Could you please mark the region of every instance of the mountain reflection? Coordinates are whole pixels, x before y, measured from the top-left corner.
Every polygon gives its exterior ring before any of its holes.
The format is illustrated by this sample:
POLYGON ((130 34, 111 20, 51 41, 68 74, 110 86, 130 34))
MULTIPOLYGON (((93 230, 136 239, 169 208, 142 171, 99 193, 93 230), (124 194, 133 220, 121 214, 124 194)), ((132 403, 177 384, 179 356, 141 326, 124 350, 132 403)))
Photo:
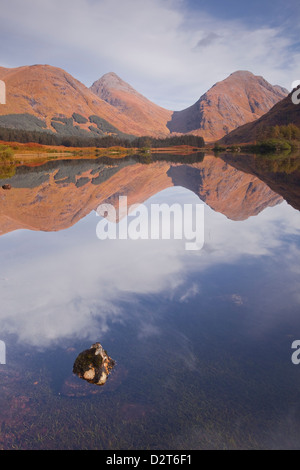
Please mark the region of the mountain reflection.
POLYGON ((300 211, 300 151, 291 153, 275 154, 255 155, 233 154, 227 153, 220 156, 224 162, 228 163, 235 168, 249 174, 255 175, 262 181, 268 185, 273 191, 281 195, 291 206, 300 211))
POLYGON ((214 210, 233 220, 244 220, 259 213, 267 207, 281 203, 283 199, 266 184, 254 175, 237 169, 233 165, 213 156, 198 154, 185 156, 155 155, 140 157, 136 156, 120 159, 102 158, 87 160, 67 160, 51 162, 38 166, 18 166, 13 176, 1 179, 1 185, 9 184, 12 188, 8 191, 1 190, 0 223, 0 235, 20 229, 27 229, 41 231, 58 231, 72 226, 97 208, 99 204, 108 203, 116 204, 119 195, 127 195, 129 205, 143 202, 166 188, 179 186, 190 190, 214 210))

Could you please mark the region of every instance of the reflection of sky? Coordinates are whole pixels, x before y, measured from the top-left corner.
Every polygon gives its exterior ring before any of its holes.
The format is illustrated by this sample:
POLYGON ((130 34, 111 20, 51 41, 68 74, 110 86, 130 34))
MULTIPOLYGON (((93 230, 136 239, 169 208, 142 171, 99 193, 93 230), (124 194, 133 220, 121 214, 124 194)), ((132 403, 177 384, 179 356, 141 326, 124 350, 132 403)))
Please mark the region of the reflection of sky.
MULTIPOLYGON (((96 236, 96 226, 99 220, 94 212, 70 229, 54 233, 31 232, 23 230, 6 235, 0 238, 1 262, 0 289, 1 300, 0 329, 2 335, 9 333, 16 334, 20 341, 38 346, 46 346, 67 338, 89 339, 93 340, 98 333, 107 331, 111 322, 124 321, 130 316, 130 302, 136 302, 136 296, 160 294, 176 300, 183 306, 192 299, 205 294, 199 278, 212 270, 220 269, 233 264, 239 266, 249 262, 257 263, 257 267, 269 269, 266 296, 272 283, 285 290, 285 294, 295 306, 300 304, 299 273, 299 257, 300 213, 283 203, 245 221, 235 222, 205 206, 205 247, 200 251, 185 252, 183 240, 110 240, 100 241, 96 236), (126 301, 127 308, 121 307, 122 301, 126 301)), ((152 202, 200 202, 196 195, 182 188, 169 188, 146 202, 147 206, 152 202)), ((156 331, 154 325, 147 326, 144 320, 141 336, 156 331)), ((279 304, 283 296, 273 285, 272 298, 279 304)), ((237 305, 243 301, 232 285, 232 301, 237 305)))

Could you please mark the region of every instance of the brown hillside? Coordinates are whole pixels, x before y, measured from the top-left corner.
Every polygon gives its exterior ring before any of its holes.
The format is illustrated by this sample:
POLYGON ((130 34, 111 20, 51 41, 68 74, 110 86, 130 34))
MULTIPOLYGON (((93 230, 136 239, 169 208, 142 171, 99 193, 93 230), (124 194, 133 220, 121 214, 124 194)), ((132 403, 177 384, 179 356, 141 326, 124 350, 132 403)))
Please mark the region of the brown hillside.
POLYGON ((87 118, 92 115, 97 115, 108 121, 124 133, 133 133, 141 136, 144 132, 142 127, 120 112, 115 108, 99 98, 88 88, 62 69, 46 65, 35 65, 9 69, 0 67, 0 79, 5 81, 7 93, 6 100, 7 105, 0 105, 0 115, 27 113, 32 114, 46 121, 49 128, 52 117, 62 116, 71 117, 74 112, 82 115, 87 118))
POLYGON ((245 71, 237 71, 224 80, 217 83, 192 106, 182 111, 175 111, 168 125, 171 132, 191 133, 201 135, 208 142, 219 139, 232 130, 244 124, 255 120, 270 110, 276 103, 284 98, 288 91, 278 86, 273 86, 266 81, 263 77, 253 75, 252 73, 245 71))
POLYGON ((278 103, 266 114, 254 122, 245 125, 238 128, 220 140, 220 143, 227 145, 239 143, 246 143, 255 142, 264 131, 266 128, 277 125, 281 126, 282 125, 294 124, 300 127, 300 105, 295 105, 292 101, 292 93, 291 93, 278 103))
POLYGON ((166 125, 171 118, 173 112, 165 109, 153 103, 138 92, 114 73, 107 73, 93 84, 90 89, 100 98, 116 108, 121 112, 127 116, 133 121, 142 126, 146 135, 167 136, 170 132, 166 125))

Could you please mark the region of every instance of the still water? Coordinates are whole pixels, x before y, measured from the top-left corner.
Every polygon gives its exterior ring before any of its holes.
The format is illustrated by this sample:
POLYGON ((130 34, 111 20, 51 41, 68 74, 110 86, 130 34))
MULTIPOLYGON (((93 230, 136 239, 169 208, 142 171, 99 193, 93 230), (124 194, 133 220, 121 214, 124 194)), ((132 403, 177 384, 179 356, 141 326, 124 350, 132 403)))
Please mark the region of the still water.
POLYGON ((121 160, 104 159, 49 162, 38 166, 20 166, 0 183, 12 185, 10 190, 0 189, 0 338, 6 344, 6 364, 0 364, 0 449, 221 449, 300 448, 300 367, 292 363, 292 341, 300 339, 300 187, 299 158, 281 167, 271 159, 263 162, 252 156, 172 156, 167 156, 141 160, 133 157, 121 160), (129 204, 143 203, 148 209, 154 203, 204 204, 204 243, 202 250, 189 251, 185 249, 185 241, 172 238, 168 240, 99 240, 96 235, 98 205, 105 203, 116 205, 119 195, 127 196, 129 204), (103 387, 91 385, 72 374, 73 363, 79 353, 99 341, 117 364, 103 387))

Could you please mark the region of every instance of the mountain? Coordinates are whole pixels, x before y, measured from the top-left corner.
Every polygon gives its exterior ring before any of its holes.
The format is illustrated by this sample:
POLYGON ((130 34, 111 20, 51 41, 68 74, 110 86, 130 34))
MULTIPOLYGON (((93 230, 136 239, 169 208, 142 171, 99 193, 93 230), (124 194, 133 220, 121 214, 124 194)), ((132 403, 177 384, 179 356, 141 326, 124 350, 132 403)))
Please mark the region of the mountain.
POLYGON ((255 142, 265 132, 267 128, 278 125, 278 126, 292 124, 300 127, 300 104, 296 105, 292 102, 292 92, 290 94, 274 106, 264 115, 255 121, 244 125, 234 130, 226 136, 223 137, 220 141, 221 144, 230 145, 230 144, 255 142))
POLYGON ((174 186, 181 186, 194 192, 214 210, 223 214, 233 220, 244 220, 260 212, 267 207, 282 202, 282 198, 256 177, 239 171, 223 161, 212 156, 206 156, 202 161, 190 164, 160 160, 146 165, 132 158, 123 159, 119 161, 115 159, 72 160, 52 161, 40 166, 29 167, 17 166, 15 175, 8 179, 1 180, 0 191, 0 235, 20 229, 26 229, 42 231, 57 231, 70 227, 97 208, 100 204, 109 203, 117 207, 119 194, 127 195, 129 206, 143 202, 164 189, 174 186), (11 190, 5 190, 1 188, 4 184, 10 184, 11 190))
POLYGON ((91 86, 90 90, 103 100, 116 108, 122 113, 129 117, 130 119, 143 127, 145 135, 153 135, 161 137, 171 134, 166 124, 171 118, 173 112, 165 109, 155 104, 139 93, 132 87, 115 74, 111 72, 104 75, 91 86))
POLYGON ((6 128, 13 122, 15 127, 24 128, 24 123, 30 126, 34 130, 49 129, 53 131, 62 130, 67 132, 69 128, 77 126, 80 130, 90 133, 92 127, 95 133, 100 130, 98 125, 90 120, 91 115, 103 119, 103 124, 108 123, 109 132, 117 129, 124 133, 139 135, 143 135, 144 131, 142 127, 112 106, 98 97, 88 88, 62 69, 46 65, 33 65, 9 69, 0 67, 0 79, 6 83, 6 104, 0 106, 0 116, 9 115, 9 118, 3 117, 0 122, 1 127, 7 122, 6 128), (40 127, 40 129, 35 129, 34 126, 40 127), (65 125, 65 129, 59 128, 65 125), (55 122, 59 124, 53 126, 55 122), (114 126, 109 129, 109 125, 114 126), (29 116, 34 116, 34 119, 29 116))
POLYGON ((190 133, 203 136, 206 141, 215 141, 239 126, 256 119, 268 111, 273 105, 286 96, 287 92, 278 86, 272 86, 267 81, 248 72, 239 71, 234 73, 224 80, 217 83, 194 104, 185 110, 172 112, 154 104, 113 73, 109 73, 105 75, 88 88, 62 69, 47 65, 34 65, 9 69, 0 67, 0 80, 5 81, 7 93, 5 105, 0 105, 0 127, 15 128, 24 130, 53 132, 65 136, 92 137, 112 135, 123 137, 150 135, 156 137, 164 137, 173 133, 180 134, 190 133))
POLYGON ((170 132, 191 133, 203 136, 205 141, 214 141, 221 138, 232 130, 244 124, 255 120, 270 110, 276 103, 284 98, 288 94, 287 90, 276 85, 273 86, 260 76, 256 76, 250 72, 246 71, 238 71, 233 73, 224 80, 217 83, 193 105, 181 111, 177 111, 173 113, 172 118, 168 125, 170 132))

